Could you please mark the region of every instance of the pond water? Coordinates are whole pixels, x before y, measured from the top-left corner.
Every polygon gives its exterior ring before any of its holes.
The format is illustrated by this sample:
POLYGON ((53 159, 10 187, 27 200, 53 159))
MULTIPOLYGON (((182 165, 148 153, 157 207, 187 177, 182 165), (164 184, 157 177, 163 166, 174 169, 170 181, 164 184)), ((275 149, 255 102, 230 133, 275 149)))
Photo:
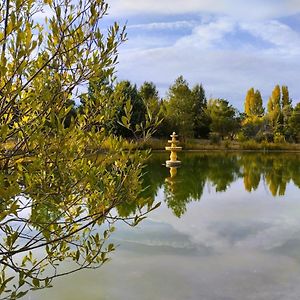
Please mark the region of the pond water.
POLYGON ((293 153, 245 153, 241 154, 229 153, 181 153, 182 166, 171 173, 163 164, 168 157, 166 153, 154 153, 145 171, 144 184, 150 187, 144 191, 146 195, 162 202, 161 206, 149 214, 147 219, 134 228, 119 223, 113 237, 114 242, 119 245, 110 262, 95 271, 84 271, 56 280, 53 288, 31 293, 26 299, 87 300, 167 300, 171 299, 178 300, 188 299, 197 300, 233 300, 237 299, 286 300, 299 299, 300 287, 300 155, 293 153))

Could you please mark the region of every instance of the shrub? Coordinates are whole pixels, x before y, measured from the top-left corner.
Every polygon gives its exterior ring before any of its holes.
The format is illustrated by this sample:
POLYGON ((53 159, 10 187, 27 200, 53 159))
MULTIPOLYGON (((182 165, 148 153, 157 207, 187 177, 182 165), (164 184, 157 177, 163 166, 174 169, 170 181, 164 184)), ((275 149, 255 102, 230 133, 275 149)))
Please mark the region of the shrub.
POLYGON ((247 138, 241 130, 240 132, 238 132, 236 136, 236 140, 239 142, 244 142, 248 139, 247 138))
POLYGON ((281 143, 285 143, 285 138, 281 133, 277 132, 276 134, 275 132, 274 139, 274 143, 278 144, 281 143))
POLYGON ((215 132, 211 132, 209 136, 210 142, 213 144, 219 144, 221 140, 221 138, 220 134, 215 132))
POLYGON ((274 137, 273 133, 269 132, 264 132, 263 135, 265 141, 269 142, 273 142, 274 138, 274 137))
POLYGON ((261 148, 259 143, 258 143, 254 140, 249 140, 241 144, 241 148, 243 149, 250 150, 257 150, 261 148))
POLYGON ((231 144, 229 140, 227 140, 224 142, 224 146, 227 150, 228 149, 230 148, 230 144, 231 144))

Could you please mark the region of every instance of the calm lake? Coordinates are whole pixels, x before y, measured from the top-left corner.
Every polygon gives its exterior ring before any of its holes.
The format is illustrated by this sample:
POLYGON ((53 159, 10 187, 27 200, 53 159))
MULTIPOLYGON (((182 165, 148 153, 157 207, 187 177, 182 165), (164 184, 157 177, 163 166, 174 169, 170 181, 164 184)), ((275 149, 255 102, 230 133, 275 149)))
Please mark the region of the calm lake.
POLYGON ((100 269, 80 272, 54 281, 54 287, 32 293, 25 299, 88 300, 183 300, 187 299, 198 300, 283 300, 299 299, 300 289, 300 154, 290 153, 245 153, 241 154, 229 153, 180 153, 179 157, 182 161, 181 167, 171 172, 163 164, 168 157, 167 153, 154 153, 145 171, 144 184, 149 187, 145 191, 145 195, 163 203, 134 229, 120 222, 112 237, 118 246, 110 261, 100 269))

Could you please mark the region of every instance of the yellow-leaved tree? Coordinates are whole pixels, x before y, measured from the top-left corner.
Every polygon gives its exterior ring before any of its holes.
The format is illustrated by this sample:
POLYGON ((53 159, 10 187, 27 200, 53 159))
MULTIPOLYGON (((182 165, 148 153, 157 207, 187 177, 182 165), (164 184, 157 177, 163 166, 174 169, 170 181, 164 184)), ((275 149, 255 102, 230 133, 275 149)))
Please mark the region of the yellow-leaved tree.
MULTIPOLYGON (((111 81, 115 71, 118 45, 127 39, 124 28, 115 23, 103 30, 103 19, 107 13, 108 4, 101 0, 51 0, 37 1, 5 0, 0 5, 0 176, 0 299, 15 299, 24 296, 29 289, 37 289, 49 286, 53 278, 81 269, 98 267, 108 259, 108 253, 114 249, 113 244, 106 243, 112 229, 112 223, 118 219, 124 219, 132 224, 138 223, 149 210, 153 209, 151 200, 140 197, 142 167, 146 155, 133 150, 133 142, 127 142, 105 130, 105 125, 118 109, 118 104, 107 96, 105 82, 111 81), (87 83, 104 80, 98 93, 90 98, 84 87, 87 83), (73 269, 66 271, 58 266, 62 260, 73 260, 73 269), (83 111, 77 112, 74 105, 80 99, 86 102, 83 111), (125 209, 128 204, 131 209, 125 209)), ((128 104, 120 121, 129 128, 132 107, 128 104)), ((143 128, 149 135, 155 121, 147 119, 147 125, 143 128)))

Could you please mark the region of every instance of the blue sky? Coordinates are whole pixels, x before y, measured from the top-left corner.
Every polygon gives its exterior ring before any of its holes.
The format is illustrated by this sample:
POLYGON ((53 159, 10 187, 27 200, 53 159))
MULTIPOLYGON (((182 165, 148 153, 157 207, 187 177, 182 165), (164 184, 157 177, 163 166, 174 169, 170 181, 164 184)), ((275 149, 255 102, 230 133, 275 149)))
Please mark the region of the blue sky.
POLYGON ((127 22, 128 41, 120 47, 119 63, 117 76, 119 80, 127 79, 139 85, 146 81, 153 81, 157 86, 160 92, 160 96, 164 97, 168 88, 179 75, 183 75, 192 86, 197 83, 203 83, 208 98, 225 98, 238 109, 242 110, 246 92, 251 87, 261 90, 265 104, 273 89, 276 84, 287 85, 294 103, 300 101, 300 0, 254 0, 250 1, 238 0, 109 0, 110 8, 108 20, 116 20, 123 24, 127 22))

